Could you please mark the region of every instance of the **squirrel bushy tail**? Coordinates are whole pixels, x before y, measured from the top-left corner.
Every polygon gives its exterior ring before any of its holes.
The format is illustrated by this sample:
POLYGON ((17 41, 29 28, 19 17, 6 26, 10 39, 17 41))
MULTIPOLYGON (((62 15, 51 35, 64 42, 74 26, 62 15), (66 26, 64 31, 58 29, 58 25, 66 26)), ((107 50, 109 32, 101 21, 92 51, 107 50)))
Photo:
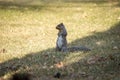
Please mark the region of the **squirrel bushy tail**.
POLYGON ((92 50, 84 46, 75 46, 73 47, 68 47, 68 51, 70 52, 79 51, 90 51, 92 50))

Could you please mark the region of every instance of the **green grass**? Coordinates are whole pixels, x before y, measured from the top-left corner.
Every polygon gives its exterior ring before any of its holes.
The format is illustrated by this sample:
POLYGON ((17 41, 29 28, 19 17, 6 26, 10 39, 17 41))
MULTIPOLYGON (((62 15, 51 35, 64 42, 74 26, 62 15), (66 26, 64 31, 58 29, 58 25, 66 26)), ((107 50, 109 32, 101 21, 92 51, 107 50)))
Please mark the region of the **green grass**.
POLYGON ((34 80, 57 80, 52 76, 57 72, 61 72, 64 76, 61 77, 62 80, 86 80, 90 79, 95 80, 119 80, 120 78, 120 41, 120 8, 117 2, 73 2, 69 0, 65 0, 63 3, 62 0, 59 0, 59 2, 41 2, 36 0, 36 2, 24 3, 23 5, 17 4, 22 2, 15 2, 8 3, 3 1, 0 6, 0 78, 7 78, 11 75, 16 72, 28 72, 34 75, 34 80), (77 52, 67 53, 55 52, 55 45, 58 31, 55 28, 58 23, 63 22, 67 28, 68 34, 67 38, 68 42, 68 46, 79 46, 83 45, 93 49, 89 52, 77 52), (64 66, 60 69, 55 67, 54 65, 59 62, 63 62, 64 66), (88 62, 89 60, 95 58, 95 62, 91 63, 88 62))

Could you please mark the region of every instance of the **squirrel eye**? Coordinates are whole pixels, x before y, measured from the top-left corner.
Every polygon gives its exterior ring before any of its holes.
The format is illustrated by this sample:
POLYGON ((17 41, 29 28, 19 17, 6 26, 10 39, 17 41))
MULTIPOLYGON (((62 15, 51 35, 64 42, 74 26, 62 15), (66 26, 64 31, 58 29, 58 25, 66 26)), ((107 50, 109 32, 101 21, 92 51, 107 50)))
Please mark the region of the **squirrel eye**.
POLYGON ((61 25, 58 25, 59 28, 61 25))

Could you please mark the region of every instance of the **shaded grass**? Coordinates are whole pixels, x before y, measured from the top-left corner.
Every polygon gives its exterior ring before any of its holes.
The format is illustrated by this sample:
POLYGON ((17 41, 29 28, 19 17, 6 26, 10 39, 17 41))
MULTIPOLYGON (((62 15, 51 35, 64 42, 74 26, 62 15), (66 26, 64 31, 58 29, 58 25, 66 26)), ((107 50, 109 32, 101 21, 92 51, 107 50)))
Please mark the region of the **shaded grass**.
MULTIPOLYGON (((12 73, 21 71, 22 72, 27 72, 31 73, 35 75, 35 80, 46 80, 44 79, 54 80, 53 76, 56 72, 60 72, 65 75, 61 78, 64 80, 70 80, 74 79, 75 80, 79 79, 84 80, 91 78, 91 77, 96 80, 99 80, 104 79, 102 80, 119 78, 119 59, 120 46, 117 44, 120 44, 119 40, 120 38, 120 32, 119 34, 120 28, 119 18, 120 16, 120 8, 118 7, 108 6, 103 6, 95 5, 95 3, 85 4, 87 3, 70 3, 68 4, 52 4, 56 6, 51 6, 51 4, 47 5, 47 8, 45 4, 43 7, 39 6, 23 6, 13 5, 15 6, 9 5, 6 7, 4 6, 0 7, 0 46, 1 50, 0 55, 0 76, 3 77, 7 77, 12 74, 12 73), (91 48, 93 50, 90 52, 80 52, 66 53, 55 52, 55 50, 54 49, 57 35, 57 31, 55 28, 56 25, 60 23, 60 21, 64 23, 67 29, 68 33, 68 37, 67 37, 69 45, 70 46, 79 46, 83 45, 91 48), (96 55, 105 57, 109 58, 105 61, 101 62, 96 62, 95 64, 91 65, 87 63, 87 60, 93 56, 97 56, 96 55), (57 68, 53 65, 62 61, 64 64, 64 68, 60 69, 57 68), (112 55, 113 58, 114 56, 114 60, 112 60, 107 56, 112 55), (6 50, 6 52, 2 52, 2 48, 6 50), (63 6, 58 6, 60 5, 65 5, 63 6), (11 8, 9 7, 12 6, 11 8)), ((106 5, 110 4, 106 2, 106 5)), ((101 5, 105 5, 105 4, 99 4, 101 5)))

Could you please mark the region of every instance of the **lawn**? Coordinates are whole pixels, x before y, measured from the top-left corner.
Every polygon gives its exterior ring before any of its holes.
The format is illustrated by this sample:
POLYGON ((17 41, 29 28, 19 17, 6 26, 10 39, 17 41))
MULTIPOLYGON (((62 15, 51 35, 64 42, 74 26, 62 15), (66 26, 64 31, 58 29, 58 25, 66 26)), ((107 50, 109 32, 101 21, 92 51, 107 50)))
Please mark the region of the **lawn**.
POLYGON ((33 75, 32 76, 33 80, 59 80, 53 77, 57 72, 61 73, 60 80, 120 80, 120 2, 116 0, 116 2, 110 1, 101 0, 95 1, 90 1, 68 0, 52 0, 48 2, 47 0, 23 0, 19 1, 15 0, 16 1, 8 0, 4 1, 1 0, 0 3, 0 78, 8 79, 11 75, 17 72, 27 72, 33 75), (54 28, 61 22, 63 22, 68 32, 67 41, 68 39, 68 47, 75 46, 86 46, 92 50, 88 52, 79 51, 63 53, 61 52, 55 52, 55 48, 57 36, 58 31, 54 28))

